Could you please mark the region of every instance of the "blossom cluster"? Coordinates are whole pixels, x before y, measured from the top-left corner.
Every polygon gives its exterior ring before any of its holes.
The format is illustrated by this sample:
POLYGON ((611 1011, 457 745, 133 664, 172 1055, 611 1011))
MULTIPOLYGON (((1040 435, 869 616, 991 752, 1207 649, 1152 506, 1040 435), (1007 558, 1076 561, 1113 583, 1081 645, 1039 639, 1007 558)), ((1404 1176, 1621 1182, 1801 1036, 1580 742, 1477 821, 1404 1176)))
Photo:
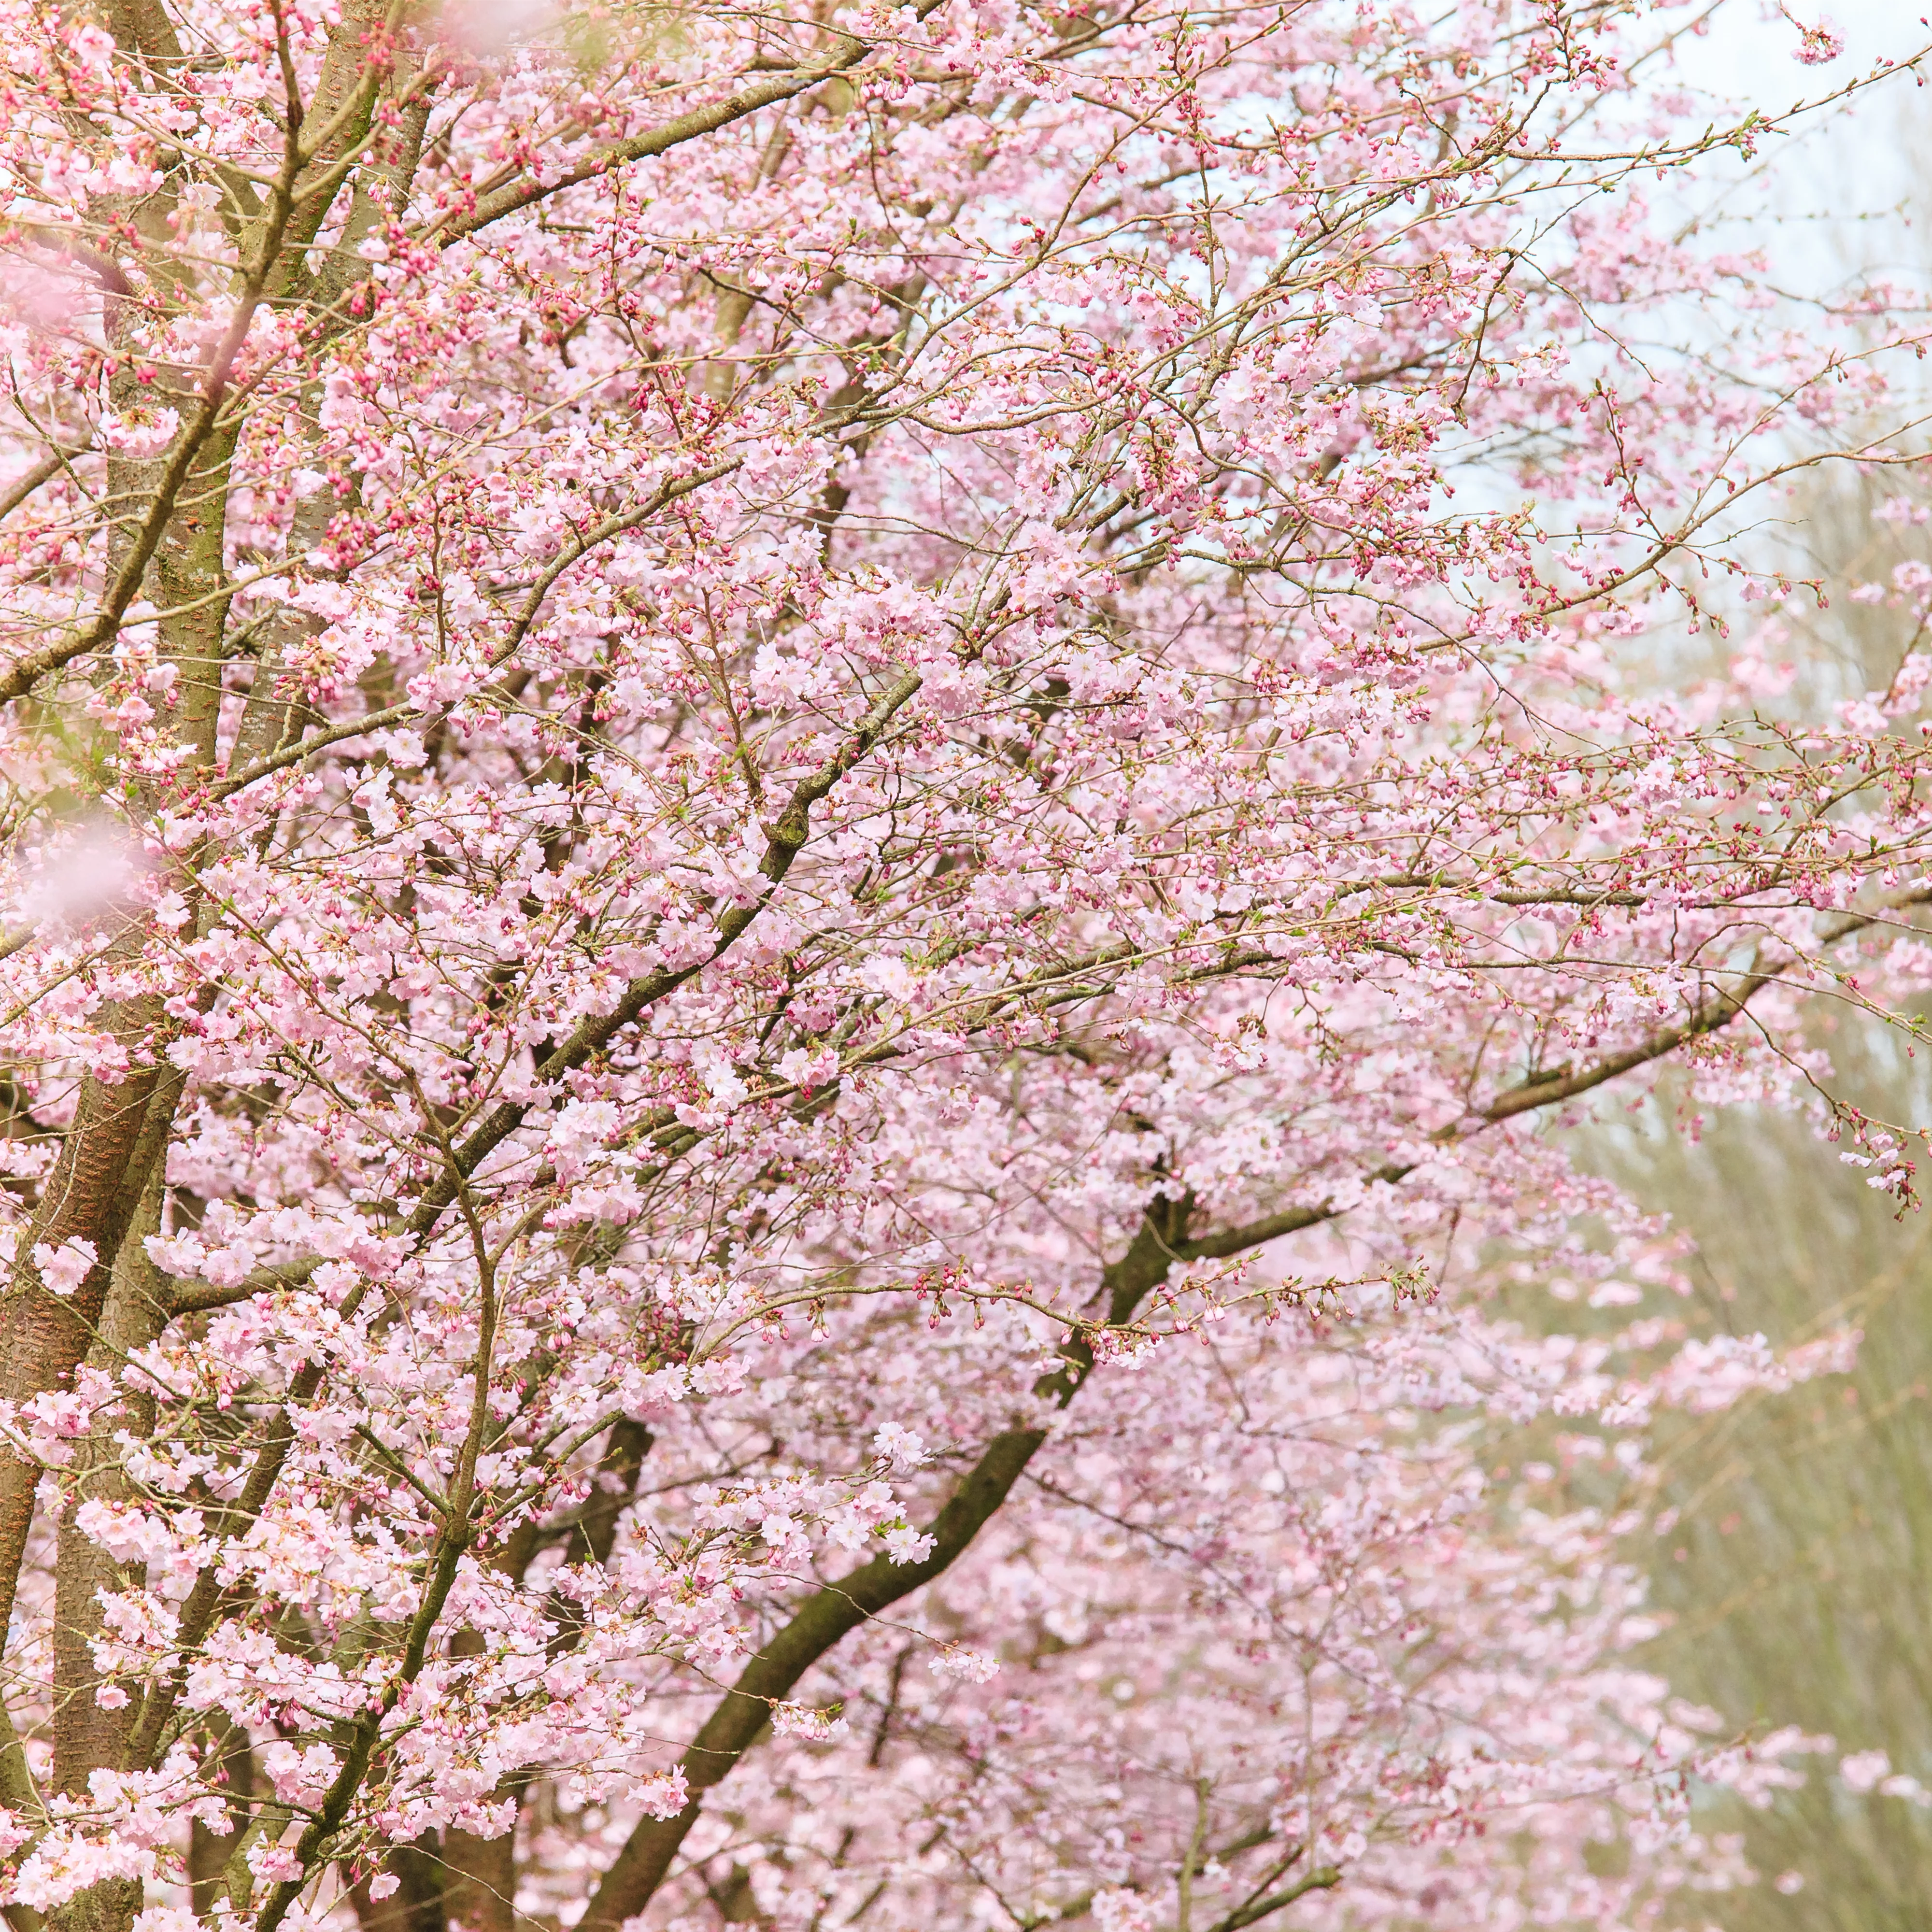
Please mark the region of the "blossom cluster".
MULTIPOLYGON (((1644 78, 1694 9, 1476 0, 1425 16, 1398 0, 1180 8, 997 0, 538 10, 208 0, 65 16, 0 0, 0 1628, 1 1902, 113 1932, 632 1924, 1096 1921, 1105 1932, 1379 1923, 1645 1922, 1672 1889, 1750 1876, 1688 1812, 1693 1778, 1762 1798, 1820 1747, 1684 1708, 1636 1655, 1653 1628, 1619 1541, 1644 1522, 1648 1426, 1841 1370, 1855 1336, 1792 1352, 1684 1329, 1642 1216, 1572 1167, 1548 1123, 1673 1070, 1695 1101, 1804 1106, 1903 1207, 1916 1141, 1840 1100, 1804 1014, 1819 992, 1902 1026, 1931 971, 1924 662, 1820 720, 1758 650, 1658 683, 1670 638, 1719 640, 1726 584, 1776 614, 1814 596, 1751 549, 1750 521, 1796 471, 1912 460, 1883 433, 1923 313, 1902 287, 1795 317, 1756 265, 1678 233, 1652 192, 1761 136, 1644 78), (1496 1259, 1588 1293, 1576 1334, 1514 1324, 1471 1286, 1496 1259), (1727 355, 1658 351, 1688 296, 1738 320, 1727 355), (1582 1468, 1615 1502, 1581 1508, 1558 1478, 1582 1468)), ((1922 564, 1868 593, 1924 614, 1922 564)))

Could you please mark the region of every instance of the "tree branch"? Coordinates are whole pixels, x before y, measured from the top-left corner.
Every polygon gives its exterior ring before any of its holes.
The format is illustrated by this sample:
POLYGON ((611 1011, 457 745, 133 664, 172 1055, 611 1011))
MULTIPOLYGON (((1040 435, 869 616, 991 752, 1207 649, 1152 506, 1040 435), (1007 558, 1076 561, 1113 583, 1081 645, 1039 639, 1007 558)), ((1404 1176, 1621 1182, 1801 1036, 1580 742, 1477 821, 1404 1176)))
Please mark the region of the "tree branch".
POLYGON ((1310 1871, 1292 1886, 1228 1913, 1210 1928, 1210 1932, 1238 1932, 1292 1904, 1312 1891, 1330 1889, 1341 1883, 1343 1874, 1337 1868, 1319 1867, 1310 1871))
MULTIPOLYGON (((563 190, 597 179, 635 161, 658 156, 793 98, 860 65, 875 50, 875 44, 843 35, 847 44, 836 57, 742 87, 719 101, 690 111, 652 129, 606 147, 550 179, 512 183, 481 196, 467 214, 436 224, 423 237, 448 247, 508 215, 548 199, 563 190)), ((920 0, 912 10, 916 19, 924 21, 944 0, 920 0)))
MULTIPOLYGON (((807 1598, 784 1626, 751 1661, 701 1729, 681 1760, 691 1801, 672 1819, 641 1820, 597 1888, 580 1924, 584 1932, 614 1932, 649 1903, 699 1814, 703 1794, 723 1780, 766 1726, 773 1705, 787 1697, 803 1674, 853 1630, 946 1571, 998 1510, 1049 1432, 1044 1426, 1011 1428, 993 1439, 927 1528, 934 1546, 922 1561, 901 1564, 882 1555, 807 1598)), ((1192 1203, 1155 1197, 1128 1252, 1102 1276, 1110 1298, 1107 1325, 1126 1324, 1147 1294, 1166 1280, 1192 1203)), ((1094 1362, 1091 1345, 1077 1333, 1061 1346, 1062 1366, 1036 1384, 1034 1394, 1064 1409, 1087 1381, 1094 1362)))

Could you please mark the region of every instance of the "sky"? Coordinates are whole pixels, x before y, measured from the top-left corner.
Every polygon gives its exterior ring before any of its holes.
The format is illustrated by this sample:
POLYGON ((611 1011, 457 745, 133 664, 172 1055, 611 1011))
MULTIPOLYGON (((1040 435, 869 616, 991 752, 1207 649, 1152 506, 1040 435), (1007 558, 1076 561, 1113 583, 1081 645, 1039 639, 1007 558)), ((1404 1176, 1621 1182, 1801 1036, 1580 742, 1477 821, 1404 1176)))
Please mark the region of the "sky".
POLYGON ((1756 170, 1719 170, 1735 177, 1723 200, 1733 220, 1801 284, 1828 288, 1856 270, 1932 266, 1920 235, 1932 228, 1932 199, 1923 190, 1932 140, 1932 0, 1840 0, 1822 10, 1812 0, 1792 0, 1788 17, 1770 0, 1735 0, 1718 8, 1707 32, 1681 40, 1676 63, 1680 81, 1720 102, 1778 114, 1802 98, 1817 99, 1874 71, 1884 61, 1900 64, 1923 52, 1928 86, 1918 88, 1911 74, 1898 73, 1858 102, 1811 118, 1804 130, 1766 141, 1756 170), (1845 42, 1841 57, 1826 66, 1804 67, 1793 58, 1799 36, 1794 22, 1829 25, 1845 42))

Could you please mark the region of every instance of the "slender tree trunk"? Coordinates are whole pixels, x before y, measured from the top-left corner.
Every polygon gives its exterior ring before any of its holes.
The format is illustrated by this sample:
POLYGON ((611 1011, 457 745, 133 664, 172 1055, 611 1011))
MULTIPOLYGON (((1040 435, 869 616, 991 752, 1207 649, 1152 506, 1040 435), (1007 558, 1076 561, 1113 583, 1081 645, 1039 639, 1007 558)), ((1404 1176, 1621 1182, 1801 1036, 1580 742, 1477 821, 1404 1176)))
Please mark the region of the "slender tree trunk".
POLYGON ((224 1836, 197 1818, 191 1825, 188 1865, 192 1909, 199 1917, 207 1918, 225 1895, 227 1864, 248 1825, 256 1790, 256 1766, 247 1732, 218 1709, 209 1714, 208 1724, 214 1740, 214 1752, 227 1787, 231 1830, 224 1836))
MULTIPOLYGON (((516 1826, 488 1840, 454 1828, 443 1833, 443 1857, 448 1874, 445 1906, 450 1925, 471 1932, 511 1932, 516 1924, 516 1826)), ((570 1529, 566 1554, 569 1563, 604 1563, 614 1547, 622 1513, 634 1497, 640 1472, 653 1438, 644 1424, 622 1418, 612 1426, 595 1485, 570 1529)), ((549 1646, 553 1657, 574 1646, 584 1628, 583 1612, 574 1601, 559 1593, 553 1596, 548 1610, 557 1630, 549 1646)), ((498 1788, 497 1798, 521 1806, 532 1783, 526 1774, 515 1774, 498 1788)), ((452 1648, 458 1654, 478 1652, 482 1646, 473 1632, 460 1632, 452 1648)), ((514 1574, 520 1575, 534 1552, 533 1540, 511 1554, 514 1574)))
MULTIPOLYGON (((98 1667, 92 1644, 103 1628, 103 1597, 145 1582, 145 1566, 120 1563, 78 1526, 76 1516, 85 1504, 124 1502, 133 1493, 117 1436, 151 1434, 154 1417, 152 1400, 131 1393, 117 1412, 100 1417, 77 1448, 67 1507, 57 1532, 52 1785, 64 1796, 85 1796, 92 1772, 122 1767, 134 1706, 123 1691, 117 1696, 98 1667)), ((162 1183, 160 1162, 151 1160, 139 1205, 116 1259, 88 1363, 106 1372, 116 1372, 130 1352, 152 1342, 165 1324, 164 1285, 143 1246, 144 1237, 159 1228, 162 1183)), ((50 1932, 126 1932, 142 1900, 139 1881, 112 1879, 91 1887, 50 1917, 50 1932)))

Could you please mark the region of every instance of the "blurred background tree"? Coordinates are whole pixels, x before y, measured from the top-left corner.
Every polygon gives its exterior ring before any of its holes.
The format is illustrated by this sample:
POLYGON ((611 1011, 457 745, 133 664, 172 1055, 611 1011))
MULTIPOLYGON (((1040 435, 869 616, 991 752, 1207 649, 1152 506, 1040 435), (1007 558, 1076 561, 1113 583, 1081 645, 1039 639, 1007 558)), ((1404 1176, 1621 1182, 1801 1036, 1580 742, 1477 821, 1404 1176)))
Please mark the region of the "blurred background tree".
MULTIPOLYGON (((1706 1122, 1698 1138, 1659 1118, 1592 1135, 1599 1166, 1690 1238, 1691 1300, 1709 1328, 1793 1342, 1844 1322, 1864 1332, 1857 1370, 1677 1427, 1658 1503, 1679 1516, 1668 1534, 1636 1538, 1666 1628, 1646 1655, 1682 1690, 1742 1727, 1796 1723, 1838 1740, 1802 1788, 1785 1793, 1768 1809, 1718 1823, 1744 1833, 1748 1856, 1766 1882, 1704 1904, 1727 1932, 1921 1932, 1932 1920, 1932 1811, 1906 1798, 1852 1791, 1832 1769, 1838 1754, 1885 1751, 1890 1769, 1932 1786, 1932 1652, 1925 1630, 1932 1566, 1932 1226, 1922 1216, 1899 1224, 1833 1150, 1790 1123, 1744 1109, 1706 1122)), ((1838 1061, 1873 1086, 1906 1084, 1883 1055, 1854 1048, 1838 1061)))
MULTIPOLYGON (((1674 1117, 1667 1093, 1640 1114, 1601 1120, 1585 1134, 1591 1164, 1686 1238, 1687 1319, 1712 1333, 1762 1334, 1783 1347, 1845 1324, 1864 1331, 1856 1372, 1674 1424, 1652 1519, 1675 1522, 1665 1534, 1642 1532, 1634 1545, 1668 1627, 1643 1654, 1683 1690, 1742 1729, 1796 1724, 1838 1741, 1805 1784, 1767 1808, 1706 1821, 1741 1833, 1760 1884, 1701 1902, 1701 1920, 1735 1932, 1919 1932, 1932 1925, 1932 1209, 1899 1220, 1832 1145, 1790 1116, 1743 1107, 1700 1120, 1674 1117), (1924 1801, 1878 1789, 1901 1776, 1925 1786, 1924 1801), (1842 1756, 1881 1753, 1857 1768, 1850 1784, 1835 1768, 1842 1756)), ((1788 569, 1834 587, 1825 608, 1798 600, 1770 617, 1742 610, 1673 652, 1664 682, 1710 674, 1741 648, 1794 664, 1797 675, 1770 707, 1809 716, 1889 684, 1906 655, 1932 644, 1903 612, 1844 596, 1846 586, 1887 580, 1900 562, 1932 563, 1932 489, 1904 500, 1898 476, 1840 475, 1801 484, 1780 525, 1763 533, 1788 569)), ((1880 1117, 1919 1126, 1932 1120, 1932 1049, 1826 1014, 1816 1036, 1834 1064, 1834 1090, 1880 1117)))

